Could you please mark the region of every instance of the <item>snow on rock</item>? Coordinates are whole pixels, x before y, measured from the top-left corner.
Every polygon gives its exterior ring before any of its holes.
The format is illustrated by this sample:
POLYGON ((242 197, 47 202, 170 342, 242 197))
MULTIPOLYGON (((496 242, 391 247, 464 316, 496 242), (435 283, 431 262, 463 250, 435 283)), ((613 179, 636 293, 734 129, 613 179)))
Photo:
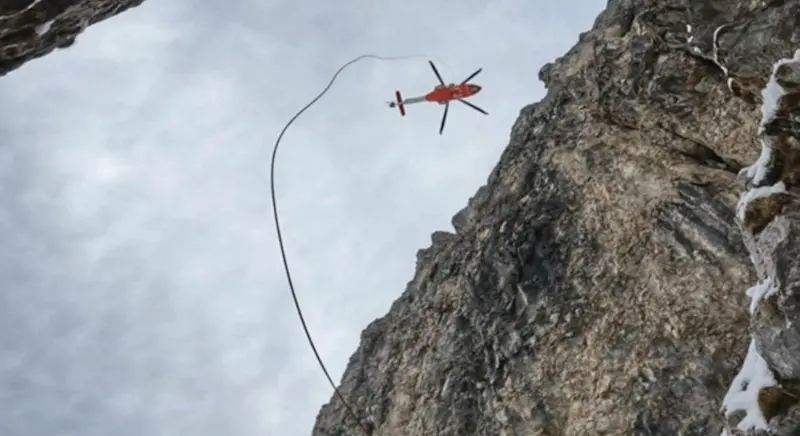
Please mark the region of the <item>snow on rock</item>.
POLYGON ((757 185, 763 182, 765 178, 769 164, 772 158, 772 147, 763 140, 762 139, 761 144, 762 148, 761 153, 757 161, 751 166, 743 168, 740 173, 744 173, 751 183, 757 185))
POLYGON ((782 59, 775 63, 770 78, 762 92, 763 101, 762 108, 762 119, 759 134, 763 132, 767 124, 774 120, 779 106, 779 100, 788 92, 778 81, 778 72, 779 68, 785 65, 794 65, 800 68, 800 49, 795 51, 793 58, 788 58, 782 59))
POLYGON ((761 142, 762 148, 760 157, 753 165, 743 168, 741 172, 745 173, 751 184, 758 186, 764 181, 770 164, 773 157, 773 138, 765 135, 767 126, 776 119, 779 107, 781 98, 787 94, 787 90, 779 83, 778 74, 779 68, 784 65, 794 66, 800 70, 800 50, 796 50, 793 57, 780 60, 774 64, 770 78, 766 85, 762 91, 762 119, 759 125, 759 129, 758 134, 761 138, 761 142))
POLYGON ((42 36, 48 32, 52 26, 52 24, 56 21, 54 20, 50 20, 42 24, 35 27, 35 31, 38 36, 42 36))
POLYGON ((777 288, 773 284, 772 278, 768 278, 768 279, 760 282, 746 291, 747 295, 751 298, 751 303, 749 309, 751 314, 754 314, 758 306, 761 301, 770 297, 776 293, 777 288))
POLYGON ((751 189, 743 194, 737 205, 737 218, 741 221, 745 221, 745 213, 750 203, 754 200, 767 197, 774 194, 786 192, 785 184, 781 181, 773 185, 759 187, 751 189))
MULTIPOLYGON (((746 411, 746 416, 738 423, 737 428, 741 430, 762 429, 768 429, 766 421, 759 407, 758 400, 759 391, 764 388, 775 386, 777 383, 766 362, 758 352, 754 340, 751 340, 745 360, 741 369, 733 381, 723 400, 723 411, 727 417, 738 411, 746 411)), ((733 436, 726 429, 722 432, 722 436, 733 436)))
MULTIPOLYGON (((751 300, 749 310, 753 318, 752 337, 746 358, 738 374, 733 380, 723 401, 722 409, 727 417, 736 412, 744 411, 746 416, 735 426, 742 431, 765 430, 770 431, 769 422, 775 411, 767 411, 759 402, 760 391, 778 385, 778 378, 786 374, 785 368, 791 368, 781 360, 787 349, 783 329, 791 329, 790 319, 772 321, 763 317, 771 316, 758 312, 762 302, 776 295, 779 307, 783 296, 793 285, 791 273, 794 261, 793 248, 786 244, 793 224, 791 218, 784 218, 784 205, 794 202, 793 188, 795 159, 791 157, 796 147, 787 137, 795 136, 791 131, 776 129, 775 124, 789 118, 800 100, 795 98, 800 91, 800 50, 796 50, 792 58, 782 59, 774 63, 771 74, 762 91, 762 118, 759 124, 758 133, 762 148, 760 156, 754 164, 742 170, 748 181, 746 190, 741 196, 736 209, 736 216, 740 223, 745 241, 760 278, 759 283, 745 291, 751 300)), ((730 429, 726 428, 721 435, 731 436, 730 429)))

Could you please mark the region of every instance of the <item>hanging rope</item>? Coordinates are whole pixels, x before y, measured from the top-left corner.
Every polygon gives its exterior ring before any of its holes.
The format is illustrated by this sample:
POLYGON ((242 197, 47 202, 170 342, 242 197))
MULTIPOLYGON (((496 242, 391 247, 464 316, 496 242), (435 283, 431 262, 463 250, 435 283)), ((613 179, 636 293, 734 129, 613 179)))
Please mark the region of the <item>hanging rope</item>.
POLYGON ((278 148, 285 133, 294 121, 328 92, 341 72, 349 66, 361 60, 369 58, 388 61, 395 60, 402 60, 421 57, 424 55, 414 55, 398 57, 385 57, 368 54, 357 57, 342 65, 335 73, 326 87, 313 99, 294 115, 287 123, 280 133, 274 145, 270 168, 270 176, 271 194, 276 232, 284 268, 290 291, 297 313, 310 346, 320 366, 336 395, 342 402, 350 415, 358 424, 366 435, 371 435, 371 430, 359 419, 354 411, 344 398, 331 377, 317 349, 310 333, 301 309, 294 286, 285 251, 279 220, 274 179, 275 165, 278 148))

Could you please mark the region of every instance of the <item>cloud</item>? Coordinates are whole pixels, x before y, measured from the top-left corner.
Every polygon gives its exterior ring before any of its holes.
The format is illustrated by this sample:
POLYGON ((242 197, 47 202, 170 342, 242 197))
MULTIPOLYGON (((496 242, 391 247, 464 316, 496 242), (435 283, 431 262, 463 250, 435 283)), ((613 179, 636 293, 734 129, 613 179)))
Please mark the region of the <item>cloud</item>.
POLYGON ((351 67, 325 97, 290 129, 280 150, 277 175, 281 221, 299 295, 318 347, 337 380, 367 323, 384 314, 413 274, 415 251, 428 245, 431 232, 450 227, 449 221, 486 178, 499 157, 520 107, 542 97, 537 69, 569 49, 604 6, 603 0, 565 1, 539 6, 524 1, 462 2, 455 8, 417 0, 389 4, 315 1, 313 6, 289 1, 152 1, 88 29, 73 47, 32 62, 0 80, 0 134, 0 237, 4 242, 0 260, 0 391, 6 406, 0 410, 0 432, 4 435, 220 435, 308 435, 320 405, 331 397, 330 390, 307 345, 289 297, 272 227, 268 168, 272 142, 289 117, 322 89, 339 65, 363 52, 392 56, 418 52, 433 57, 448 80, 459 81, 479 66, 486 68, 477 79, 485 89, 474 101, 492 114, 488 118, 462 107, 452 107, 444 137, 437 136, 441 107, 417 105, 403 118, 383 105, 397 88, 410 97, 436 84, 424 58, 383 63, 369 60, 351 67))

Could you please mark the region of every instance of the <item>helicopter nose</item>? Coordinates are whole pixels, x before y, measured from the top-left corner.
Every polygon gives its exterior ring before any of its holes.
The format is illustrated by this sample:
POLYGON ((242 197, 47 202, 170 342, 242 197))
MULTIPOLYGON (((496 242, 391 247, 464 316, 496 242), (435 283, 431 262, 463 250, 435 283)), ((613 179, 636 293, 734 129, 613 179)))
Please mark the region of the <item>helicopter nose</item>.
POLYGON ((482 87, 478 85, 471 85, 473 93, 477 93, 482 90, 482 87))

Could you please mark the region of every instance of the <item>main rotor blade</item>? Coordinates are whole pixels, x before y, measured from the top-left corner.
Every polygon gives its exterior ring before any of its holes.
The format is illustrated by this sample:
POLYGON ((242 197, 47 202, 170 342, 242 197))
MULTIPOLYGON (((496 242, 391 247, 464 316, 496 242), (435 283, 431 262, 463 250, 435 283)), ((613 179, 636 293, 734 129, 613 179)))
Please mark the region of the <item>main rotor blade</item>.
POLYGON ((479 74, 482 70, 482 68, 480 68, 477 70, 461 82, 462 85, 466 83, 470 80, 472 79, 479 74))
POLYGON ((449 105, 449 102, 445 104, 445 106, 441 123, 439 131, 440 135, 444 132, 443 131, 447 117, 449 105))
POLYGON ((435 74, 441 85, 445 85, 445 84, 443 80, 435 66, 432 61, 429 60, 429 63, 435 74))
POLYGON ((460 99, 457 101, 459 101, 480 112, 486 115, 490 115, 485 110, 465 100, 460 99))

